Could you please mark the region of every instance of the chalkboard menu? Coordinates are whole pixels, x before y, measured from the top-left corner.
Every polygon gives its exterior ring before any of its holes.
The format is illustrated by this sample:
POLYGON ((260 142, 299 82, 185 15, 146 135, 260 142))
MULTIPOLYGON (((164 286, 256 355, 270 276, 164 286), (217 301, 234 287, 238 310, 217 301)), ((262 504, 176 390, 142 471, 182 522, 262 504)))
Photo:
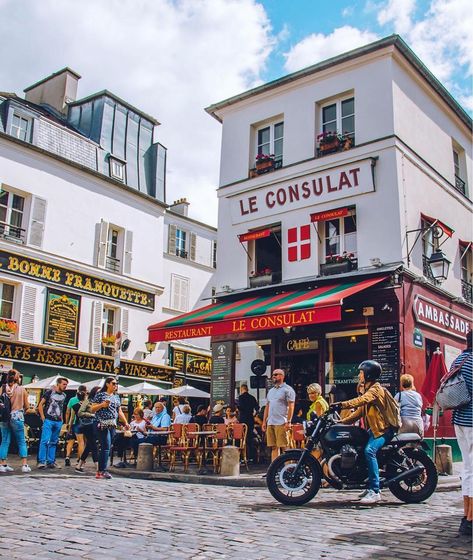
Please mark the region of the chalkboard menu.
POLYGON ((371 334, 371 351, 372 359, 378 361, 382 367, 383 371, 380 381, 381 384, 393 393, 398 392, 399 380, 399 330, 398 325, 385 325, 387 326, 373 327, 371 334))
POLYGON ((73 348, 77 348, 78 344, 78 337, 80 310, 81 297, 52 289, 47 289, 47 296, 46 314, 44 326, 44 343, 64 346, 73 348))
POLYGON ((233 388, 234 364, 234 352, 235 342, 221 342, 212 344, 212 364, 211 387, 211 405, 220 402, 224 404, 233 404, 234 399, 233 388))

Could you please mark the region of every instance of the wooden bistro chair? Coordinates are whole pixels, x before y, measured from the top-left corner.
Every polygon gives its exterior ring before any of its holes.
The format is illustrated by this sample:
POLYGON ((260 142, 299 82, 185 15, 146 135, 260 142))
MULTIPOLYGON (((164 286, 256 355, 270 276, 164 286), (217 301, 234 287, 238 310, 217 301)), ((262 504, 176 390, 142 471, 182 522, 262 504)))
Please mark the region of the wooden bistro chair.
POLYGON ((291 426, 290 439, 290 448, 299 448, 303 447, 305 440, 304 428, 302 424, 294 424, 291 426))
POLYGON ((170 459, 170 471, 173 471, 175 467, 177 457, 179 454, 184 466, 184 472, 188 472, 189 462, 190 456, 192 452, 196 453, 198 442, 198 436, 188 436, 186 432, 198 431, 198 425, 194 424, 185 425, 179 424, 173 424, 172 428, 173 434, 171 434, 172 442, 169 447, 170 459))
POLYGON ((203 429, 206 431, 211 431, 215 432, 212 436, 208 436, 206 447, 206 454, 210 454, 212 458, 214 473, 218 473, 220 469, 222 449, 227 443, 228 439, 228 434, 227 425, 223 424, 205 424, 203 429))
POLYGON ((249 469, 247 458, 247 434, 248 428, 247 424, 243 423, 233 423, 228 426, 229 433, 229 437, 232 445, 236 446, 239 450, 240 457, 240 461, 243 461, 248 472, 249 469))
POLYGON ((176 456, 182 446, 183 430, 183 424, 172 424, 170 427, 170 431, 172 432, 168 437, 168 442, 167 451, 169 455, 169 469, 170 471, 174 470, 176 460, 176 456))

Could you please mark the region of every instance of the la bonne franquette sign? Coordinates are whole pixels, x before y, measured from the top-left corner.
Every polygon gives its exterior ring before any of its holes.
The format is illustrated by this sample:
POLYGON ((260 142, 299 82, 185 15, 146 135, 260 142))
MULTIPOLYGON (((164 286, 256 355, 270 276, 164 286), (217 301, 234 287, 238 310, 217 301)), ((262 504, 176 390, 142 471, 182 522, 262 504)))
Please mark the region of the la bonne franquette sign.
POLYGON ((291 180, 277 183, 238 195, 232 198, 231 206, 232 220, 234 224, 299 209, 317 204, 329 203, 331 201, 366 193, 371 192, 375 189, 372 169, 374 161, 372 158, 355 162, 348 165, 298 177, 291 180))
POLYGON ((417 322, 464 340, 471 327, 471 318, 452 311, 452 310, 431 300, 420 295, 417 295, 414 301, 413 310, 417 322))

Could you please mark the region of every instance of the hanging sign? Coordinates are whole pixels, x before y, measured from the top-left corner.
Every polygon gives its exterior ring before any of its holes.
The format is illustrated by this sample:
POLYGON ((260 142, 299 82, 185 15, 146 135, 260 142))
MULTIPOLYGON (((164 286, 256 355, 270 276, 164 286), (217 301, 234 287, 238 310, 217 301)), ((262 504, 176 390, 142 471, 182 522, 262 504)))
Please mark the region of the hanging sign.
POLYGON ((464 339, 471 328, 471 317, 467 317, 433 301, 421 295, 417 295, 414 300, 413 309, 414 315, 417 322, 428 326, 432 328, 462 339, 464 339))
POLYGON ((340 209, 329 210, 321 212, 314 213, 310 214, 311 222, 316 222, 329 220, 347 216, 349 211, 347 207, 339 208, 340 209))
POLYGON ((413 331, 413 342, 414 346, 415 346, 422 349, 424 346, 424 342, 423 335, 420 329, 416 328, 413 331))
POLYGON ((259 239, 269 237, 271 234, 271 229, 265 229, 263 230, 262 230, 250 232, 243 234, 238 235, 239 241, 242 242, 247 242, 247 241, 259 239))

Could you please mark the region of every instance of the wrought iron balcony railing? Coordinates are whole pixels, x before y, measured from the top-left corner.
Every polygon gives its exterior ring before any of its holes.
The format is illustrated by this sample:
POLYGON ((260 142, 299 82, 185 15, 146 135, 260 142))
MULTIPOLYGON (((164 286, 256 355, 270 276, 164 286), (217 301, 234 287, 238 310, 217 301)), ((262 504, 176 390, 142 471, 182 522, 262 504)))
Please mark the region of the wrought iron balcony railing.
POLYGON ((12 225, 5 222, 0 222, 0 238, 17 243, 25 244, 26 240, 26 230, 17 226, 12 225))
POLYGON ((464 180, 462 180, 459 176, 455 175, 455 188, 460 192, 463 194, 466 194, 466 184, 464 180))
POLYGON ((110 256, 106 256, 106 263, 105 268, 113 272, 119 273, 121 266, 121 260, 110 256))
POLYGON ((465 300, 466 301, 470 303, 473 303, 473 284, 470 283, 465 280, 462 280, 461 283, 462 292, 462 296, 465 300))

